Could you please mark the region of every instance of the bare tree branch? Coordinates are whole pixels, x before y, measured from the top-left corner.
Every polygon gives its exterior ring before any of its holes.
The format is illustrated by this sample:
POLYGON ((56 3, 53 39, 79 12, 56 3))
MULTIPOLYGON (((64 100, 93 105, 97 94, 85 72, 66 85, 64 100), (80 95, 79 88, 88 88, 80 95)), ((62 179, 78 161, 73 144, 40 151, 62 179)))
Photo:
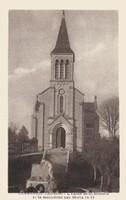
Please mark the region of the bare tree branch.
POLYGON ((100 118, 102 122, 102 127, 107 130, 108 130, 110 137, 112 137, 113 138, 116 134, 116 132, 119 128, 119 101, 118 97, 113 97, 111 98, 106 100, 102 102, 102 104, 100 105, 98 113, 99 113, 100 118))

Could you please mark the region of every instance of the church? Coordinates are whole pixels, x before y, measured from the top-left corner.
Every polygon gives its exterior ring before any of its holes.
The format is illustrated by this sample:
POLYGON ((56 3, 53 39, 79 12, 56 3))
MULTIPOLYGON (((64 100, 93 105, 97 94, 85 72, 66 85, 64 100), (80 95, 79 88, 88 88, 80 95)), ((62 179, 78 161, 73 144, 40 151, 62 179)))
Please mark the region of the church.
POLYGON ((77 151, 81 152, 85 150, 88 145, 96 139, 99 135, 99 118, 97 112, 97 97, 95 96, 93 102, 84 102, 84 94, 75 87, 74 76, 74 70, 75 56, 74 52, 71 48, 69 39, 64 10, 59 31, 55 47, 50 53, 51 57, 51 70, 50 87, 43 91, 38 94, 35 105, 34 112, 32 116, 32 124, 31 131, 32 137, 36 137, 38 140, 38 149, 43 151, 49 149, 60 148, 64 148, 73 151, 77 151))

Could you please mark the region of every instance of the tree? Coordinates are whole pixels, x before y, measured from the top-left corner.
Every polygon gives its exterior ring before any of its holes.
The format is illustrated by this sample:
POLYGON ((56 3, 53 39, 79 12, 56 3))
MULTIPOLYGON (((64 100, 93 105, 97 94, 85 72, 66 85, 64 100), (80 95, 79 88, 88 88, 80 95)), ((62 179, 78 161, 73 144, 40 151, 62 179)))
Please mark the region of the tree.
POLYGON ((109 136, 112 138, 114 138, 119 127, 119 101, 118 97, 113 97, 111 98, 106 100, 102 102, 102 104, 100 105, 98 113, 99 113, 100 119, 101 119, 103 128, 104 128, 109 132, 109 136))
POLYGON ((23 127, 21 128, 19 133, 18 136, 18 140, 22 142, 24 142, 28 140, 28 132, 25 126, 21 126, 23 127))
POLYGON ((37 143, 38 141, 39 140, 35 137, 34 137, 30 139, 30 142, 33 143, 37 143))
POLYGON ((97 140, 89 146, 88 151, 84 152, 83 157, 84 155, 84 159, 85 159, 93 165, 99 168, 101 172, 103 179, 102 185, 101 186, 101 190, 103 191, 114 192, 118 192, 119 190, 119 140, 116 136, 114 141, 109 139, 111 138, 107 138, 103 137, 98 140, 97 140))
POLYGON ((8 130, 8 141, 11 143, 16 141, 17 137, 17 132, 18 128, 17 124, 11 122, 9 125, 8 130))

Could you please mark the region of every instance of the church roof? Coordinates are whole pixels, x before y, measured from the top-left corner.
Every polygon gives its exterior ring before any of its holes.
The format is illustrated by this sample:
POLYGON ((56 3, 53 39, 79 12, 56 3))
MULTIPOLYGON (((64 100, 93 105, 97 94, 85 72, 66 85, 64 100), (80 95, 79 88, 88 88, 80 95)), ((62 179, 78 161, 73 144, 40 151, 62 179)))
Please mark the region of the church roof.
POLYGON ((61 23, 59 32, 55 48, 52 50, 51 54, 58 53, 68 53, 72 54, 70 53, 74 54, 74 53, 71 48, 70 45, 68 34, 67 29, 65 18, 65 15, 63 11, 63 15, 61 23))

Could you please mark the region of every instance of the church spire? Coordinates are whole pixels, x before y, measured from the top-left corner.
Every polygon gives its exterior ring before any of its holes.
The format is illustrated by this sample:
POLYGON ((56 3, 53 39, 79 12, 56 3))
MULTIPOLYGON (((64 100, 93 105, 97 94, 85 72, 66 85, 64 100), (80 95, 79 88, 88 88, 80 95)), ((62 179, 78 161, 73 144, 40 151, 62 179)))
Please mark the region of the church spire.
POLYGON ((51 53, 52 54, 59 53, 63 53, 63 54, 65 53, 74 54, 70 46, 69 38, 68 35, 66 23, 65 18, 65 13, 63 9, 62 18, 62 19, 60 27, 58 36, 57 41, 55 47, 51 53))

